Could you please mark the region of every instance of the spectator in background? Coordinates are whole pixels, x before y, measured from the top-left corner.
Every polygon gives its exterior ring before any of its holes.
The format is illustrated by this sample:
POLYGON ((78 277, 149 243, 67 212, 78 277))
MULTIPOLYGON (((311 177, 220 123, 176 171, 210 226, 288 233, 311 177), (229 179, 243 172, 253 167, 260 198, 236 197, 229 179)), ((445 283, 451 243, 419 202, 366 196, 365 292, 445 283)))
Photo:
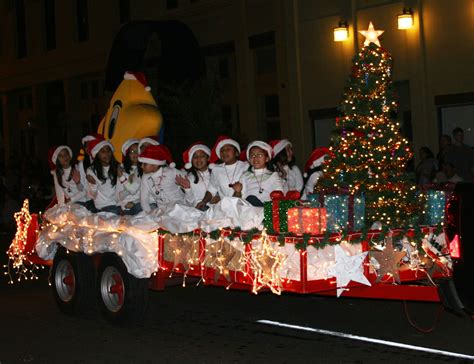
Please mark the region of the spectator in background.
POLYGON ((440 139, 439 142, 439 150, 437 155, 438 167, 441 169, 444 162, 447 151, 452 145, 452 140, 450 136, 446 134, 443 134, 440 139))
POLYGON ((441 171, 437 173, 436 177, 434 181, 436 183, 455 183, 463 181, 463 178, 459 176, 456 172, 456 170, 453 164, 448 162, 444 162, 446 163, 443 163, 441 171))
POLYGON ((456 171, 463 180, 470 181, 474 181, 474 152, 470 146, 464 144, 464 133, 463 129, 458 127, 453 130, 453 136, 454 140, 452 146, 446 150, 445 158, 445 162, 451 163, 455 168, 456 171))
POLYGON ((420 161, 417 166, 415 170, 416 178, 416 183, 420 185, 431 183, 435 177, 438 166, 437 160, 435 159, 432 151, 427 147, 422 147, 419 151, 420 157, 420 161))

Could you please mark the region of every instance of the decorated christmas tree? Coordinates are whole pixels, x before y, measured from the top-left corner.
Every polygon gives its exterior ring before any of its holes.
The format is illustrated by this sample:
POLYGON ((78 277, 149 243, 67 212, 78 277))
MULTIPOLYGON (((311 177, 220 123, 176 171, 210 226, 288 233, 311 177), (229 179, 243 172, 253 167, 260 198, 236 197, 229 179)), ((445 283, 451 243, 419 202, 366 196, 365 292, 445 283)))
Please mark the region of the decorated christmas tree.
POLYGON ((361 32, 366 38, 363 48, 353 59, 353 67, 351 76, 347 83, 342 104, 340 110, 342 115, 337 120, 330 148, 332 155, 323 168, 324 177, 319 180, 315 191, 346 191, 351 194, 364 194, 366 203, 366 216, 365 220, 369 227, 373 222, 380 221, 385 227, 403 227, 414 220, 420 210, 415 197, 415 184, 406 171, 407 162, 412 158, 413 154, 408 142, 400 133, 400 127, 396 119, 397 104, 394 98, 391 79, 392 59, 391 55, 381 47, 378 37, 383 31, 375 31, 371 22, 369 29, 361 32))

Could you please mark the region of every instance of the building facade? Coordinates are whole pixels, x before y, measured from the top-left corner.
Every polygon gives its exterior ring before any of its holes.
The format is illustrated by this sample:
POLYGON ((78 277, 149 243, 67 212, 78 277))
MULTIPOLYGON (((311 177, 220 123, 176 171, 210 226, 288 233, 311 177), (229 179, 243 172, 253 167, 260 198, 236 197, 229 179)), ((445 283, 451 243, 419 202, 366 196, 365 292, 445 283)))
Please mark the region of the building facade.
MULTIPOLYGON (((300 165, 315 146, 327 145, 346 81, 351 72, 352 58, 361 47, 364 39, 357 31, 367 29, 369 21, 385 32, 380 38, 383 47, 391 53, 394 60, 393 79, 399 98, 399 118, 404 134, 412 141, 415 151, 426 145, 436 152, 439 137, 457 126, 464 127, 467 144, 474 144, 474 2, 470 0, 414 0, 410 1, 366 0, 164 0, 157 1, 105 0, 0 0, 0 118, 3 160, 7 161, 16 153, 45 156, 49 144, 67 143, 77 148, 82 135, 94 129, 107 109, 111 92, 105 89, 105 76, 110 50, 116 35, 126 23, 139 20, 178 20, 190 29, 201 47, 205 68, 204 77, 214 82, 219 95, 218 108, 224 131, 235 135, 244 143, 256 138, 265 139, 284 137, 292 140, 300 165), (414 27, 406 30, 397 30, 397 17, 405 6, 413 9, 414 27), (333 30, 341 20, 348 22, 349 38, 341 42, 333 41, 333 30)), ((191 138, 202 139, 201 135, 185 136, 185 127, 171 129, 169 142, 176 145, 175 151, 182 149, 191 138)), ((147 66, 160 54, 160 34, 147 40, 147 66)), ((148 78, 153 91, 160 88, 159 77, 148 78)))

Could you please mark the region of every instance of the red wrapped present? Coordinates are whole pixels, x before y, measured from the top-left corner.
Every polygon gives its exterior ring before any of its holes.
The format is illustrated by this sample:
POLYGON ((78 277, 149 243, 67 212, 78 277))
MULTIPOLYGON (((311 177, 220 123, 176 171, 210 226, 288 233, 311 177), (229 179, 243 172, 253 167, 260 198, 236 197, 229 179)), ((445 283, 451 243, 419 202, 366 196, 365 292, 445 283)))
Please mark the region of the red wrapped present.
POLYGON ((295 233, 299 235, 305 234, 317 235, 325 233, 327 226, 327 217, 325 208, 321 208, 302 206, 292 208, 288 209, 288 231, 295 233))

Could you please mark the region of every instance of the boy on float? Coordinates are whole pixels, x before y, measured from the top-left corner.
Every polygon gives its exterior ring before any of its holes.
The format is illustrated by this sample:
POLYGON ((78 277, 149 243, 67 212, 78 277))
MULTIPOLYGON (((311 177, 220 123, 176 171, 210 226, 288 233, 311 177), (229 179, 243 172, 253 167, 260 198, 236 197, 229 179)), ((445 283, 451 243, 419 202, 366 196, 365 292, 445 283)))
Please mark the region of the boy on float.
POLYGON ((322 165, 330 152, 328 148, 324 147, 320 147, 313 150, 310 157, 306 163, 304 168, 305 172, 306 183, 302 195, 302 200, 307 199, 308 195, 314 193, 314 188, 319 178, 323 176, 322 165))
MULTIPOLYGON (((187 176, 176 175, 176 183, 184 190, 185 196, 185 204, 191 206, 196 207, 198 203, 204 198, 209 185, 211 175, 211 171, 209 168, 209 159, 211 152, 209 148, 201 142, 196 142, 189 147, 183 154, 184 167, 187 172, 187 176)), ((208 209, 207 205, 202 209, 208 209)))
POLYGON ((216 163, 219 159, 223 163, 210 167, 212 168, 212 172, 208 188, 204 197, 196 206, 196 208, 203 210, 208 203, 217 203, 220 199, 220 198, 233 196, 234 192, 233 185, 240 180, 241 176, 248 168, 248 163, 239 160, 240 151, 241 151, 239 143, 232 139, 226 136, 220 136, 217 140, 211 154, 210 161, 211 164, 216 163))
POLYGON ((119 182, 117 186, 117 194, 118 200, 124 214, 127 215, 134 215, 142 211, 140 201, 140 188, 142 171, 138 161, 138 147, 140 140, 138 139, 128 139, 122 146, 122 164, 118 170, 118 174, 119 182))
POLYGON ((58 205, 62 206, 68 203, 78 203, 85 206, 86 202, 86 189, 85 191, 86 180, 82 178, 77 166, 72 159, 73 154, 71 148, 64 145, 50 148, 48 161, 51 169, 51 173, 53 177, 56 197, 58 205))
POLYGON ((147 213, 154 209, 169 203, 183 202, 184 198, 184 194, 180 187, 176 182, 176 177, 182 173, 175 168, 175 163, 173 163, 170 151, 163 145, 152 145, 147 147, 140 154, 138 159, 142 164, 143 173, 140 188, 140 198, 142 209, 147 213))
POLYGON ((250 167, 242 174, 241 181, 233 184, 234 191, 233 196, 242 198, 248 201, 254 206, 263 207, 263 203, 271 200, 270 194, 274 191, 283 191, 283 186, 282 181, 278 173, 271 170, 269 165, 272 155, 272 147, 264 141, 254 141, 247 147, 247 158, 250 163, 250 167))
POLYGON ((303 189, 304 183, 302 174, 300 170, 295 164, 295 159, 293 151, 292 143, 286 139, 282 139, 280 140, 274 140, 269 143, 272 147, 274 156, 271 162, 271 165, 281 178, 283 183, 283 191, 285 194, 289 191, 296 191, 300 192, 303 189))
POLYGON ((109 141, 102 139, 96 139, 88 143, 88 148, 93 159, 92 165, 88 168, 86 177, 89 184, 88 192, 94 203, 94 205, 98 212, 110 212, 116 214, 120 214, 122 209, 118 206, 117 195, 118 169, 119 165, 113 156, 114 148, 109 141))

